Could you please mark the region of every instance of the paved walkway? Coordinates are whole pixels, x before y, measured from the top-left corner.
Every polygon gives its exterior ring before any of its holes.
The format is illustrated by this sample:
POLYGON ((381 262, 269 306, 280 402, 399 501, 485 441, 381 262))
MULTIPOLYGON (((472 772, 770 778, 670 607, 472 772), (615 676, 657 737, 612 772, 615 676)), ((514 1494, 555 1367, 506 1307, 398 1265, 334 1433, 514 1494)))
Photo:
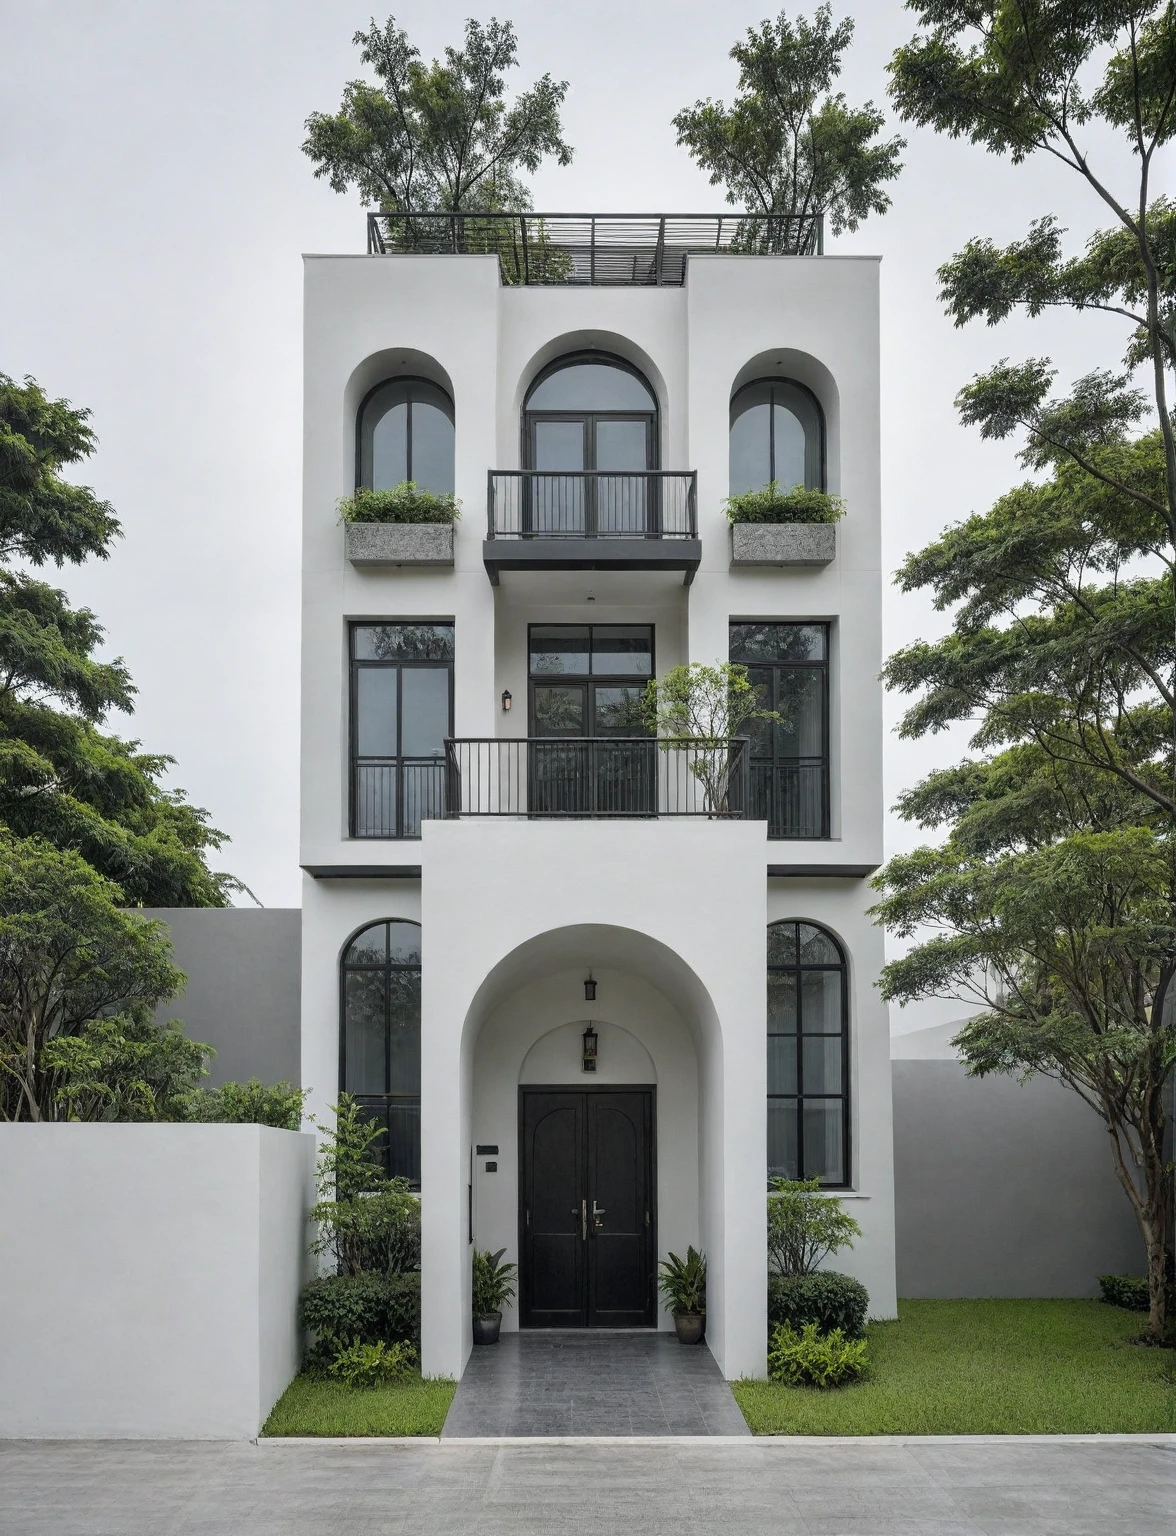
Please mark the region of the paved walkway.
POLYGON ((457 1443, 352 1443, 0 1442, 0 1533, 4 1536, 325 1536, 573 1536, 796 1536, 975 1536, 1171 1536, 1176 1527, 1176 1446, 1146 1443, 1034 1442, 1009 1438, 998 1443, 702 1440, 457 1443))
POLYGON ((749 1435, 746 1423, 708 1347, 682 1346, 673 1334, 653 1332, 562 1331, 507 1333, 497 1345, 474 1348, 444 1426, 444 1437, 557 1436, 749 1435))

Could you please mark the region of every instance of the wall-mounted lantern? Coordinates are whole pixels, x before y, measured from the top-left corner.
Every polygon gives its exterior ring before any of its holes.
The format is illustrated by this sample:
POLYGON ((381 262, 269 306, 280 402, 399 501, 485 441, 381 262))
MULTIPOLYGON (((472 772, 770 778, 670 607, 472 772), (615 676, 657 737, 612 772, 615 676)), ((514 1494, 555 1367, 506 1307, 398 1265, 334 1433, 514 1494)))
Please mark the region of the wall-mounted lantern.
POLYGON ((591 974, 584 980, 584 996, 586 1001, 595 1001, 596 997, 596 983, 591 974))
POLYGON ((509 690, 503 690, 501 697, 502 708, 503 712, 510 712, 512 705, 512 696, 509 690))
POLYGON ((590 1023, 582 1034, 582 1070, 586 1073, 595 1073, 597 1064, 597 1052, 598 1034, 590 1023))

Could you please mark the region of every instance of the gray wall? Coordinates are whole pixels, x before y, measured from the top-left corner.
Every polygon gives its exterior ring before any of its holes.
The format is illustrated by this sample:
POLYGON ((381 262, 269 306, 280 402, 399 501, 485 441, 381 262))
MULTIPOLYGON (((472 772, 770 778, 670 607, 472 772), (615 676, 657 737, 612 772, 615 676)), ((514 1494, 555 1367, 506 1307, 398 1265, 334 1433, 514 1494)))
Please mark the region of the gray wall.
POLYGON ((159 1019, 180 1018, 189 1037, 212 1045, 217 1053, 210 1067, 209 1085, 257 1077, 266 1082, 288 1081, 300 1085, 300 1015, 301 909, 228 909, 146 909, 144 916, 164 921, 170 928, 176 963, 189 977, 186 990, 157 1011, 159 1019))
POLYGON ((1097 1294, 1098 1273, 1144 1273, 1143 1248, 1128 1201, 1113 1173, 1107 1134, 1100 1119, 1069 1090, 1050 1080, 970 1079, 955 1060, 894 1060, 893 1071, 898 1295, 907 1298, 1081 1296, 1097 1294))

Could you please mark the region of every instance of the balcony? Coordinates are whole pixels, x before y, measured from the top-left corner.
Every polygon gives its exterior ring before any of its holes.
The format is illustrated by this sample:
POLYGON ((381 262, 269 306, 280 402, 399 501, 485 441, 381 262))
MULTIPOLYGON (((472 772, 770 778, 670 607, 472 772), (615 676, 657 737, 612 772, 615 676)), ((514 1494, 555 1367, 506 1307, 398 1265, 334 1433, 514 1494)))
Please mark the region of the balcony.
POLYGON ((701 545, 697 530, 697 485, 695 472, 649 471, 490 471, 488 479, 488 523, 483 562, 493 585, 498 585, 502 571, 594 570, 642 570, 683 571, 685 585, 689 585, 700 563, 701 545))
POLYGON ((497 816, 531 819, 642 819, 683 816, 729 819, 747 816, 749 797, 748 741, 657 740, 647 737, 619 738, 452 738, 446 742, 446 815, 453 818, 497 816))
POLYGON ((690 254, 821 255, 824 247, 821 215, 691 214, 579 214, 515 212, 473 214, 422 212, 396 214, 368 213, 367 222, 368 254, 498 255, 504 285, 635 286, 683 286, 690 254))

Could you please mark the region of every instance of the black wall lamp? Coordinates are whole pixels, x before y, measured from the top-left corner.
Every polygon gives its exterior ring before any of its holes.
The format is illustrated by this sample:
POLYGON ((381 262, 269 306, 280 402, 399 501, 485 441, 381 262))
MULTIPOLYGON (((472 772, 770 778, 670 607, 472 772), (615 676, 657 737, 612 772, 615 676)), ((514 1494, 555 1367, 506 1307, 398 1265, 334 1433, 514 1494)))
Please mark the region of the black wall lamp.
POLYGON ((590 1023, 583 1033, 582 1040, 582 1070, 586 1073, 596 1073, 597 1055, 598 1035, 590 1023))
POLYGON ((588 977, 584 982, 584 996, 586 1001, 595 1001, 596 997, 596 987, 597 985, 590 972, 588 977))
POLYGON ((504 690, 501 696, 502 710, 505 712, 510 712, 512 705, 512 696, 509 690, 504 690))

